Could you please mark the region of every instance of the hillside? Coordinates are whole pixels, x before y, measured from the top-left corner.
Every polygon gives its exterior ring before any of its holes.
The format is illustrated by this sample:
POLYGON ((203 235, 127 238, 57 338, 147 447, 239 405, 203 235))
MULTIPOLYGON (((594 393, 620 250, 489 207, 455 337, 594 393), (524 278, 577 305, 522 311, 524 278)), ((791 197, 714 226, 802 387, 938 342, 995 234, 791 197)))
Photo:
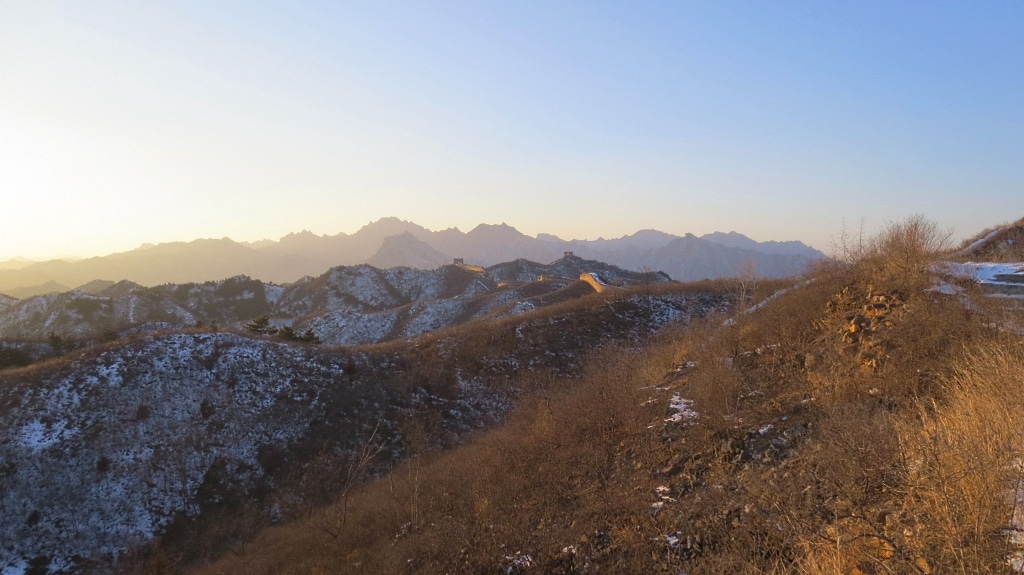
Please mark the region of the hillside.
MULTIPOLYGON (((932 223, 913 217, 799 279, 669 283, 663 274, 631 272, 569 253, 547 265, 520 259, 489 267, 449 265, 433 270, 345 265, 293 284, 274 285, 247 278, 146 288, 129 282, 89 284, 80 291, 23 300, 0 298, 0 312, 81 330, 63 337, 4 342, 0 357, 17 359, 0 371, 1 570, 6 575, 29 573, 708 573, 1004 573, 1024 570, 1019 476, 1023 350, 1020 344, 1022 262, 965 262, 932 223), (323 337, 320 345, 258 333, 253 318, 323 337), (126 317, 136 323, 90 340, 88 326, 126 317)), ((972 250, 993 239, 1008 245, 998 233, 984 233, 972 250)))
POLYGON ((309 331, 324 344, 357 345, 406 338, 473 320, 520 313, 567 299, 574 299, 593 291, 577 279, 585 272, 599 274, 608 284, 622 286, 669 281, 664 274, 631 272, 600 262, 565 255, 549 265, 519 260, 484 269, 450 264, 429 271, 402 267, 382 269, 367 265, 335 267, 320 276, 285 285, 269 284, 244 276, 202 283, 169 284, 147 288, 131 282, 93 282, 76 290, 17 300, 0 296, 0 340, 43 341, 55 336, 68 341, 93 341, 149 331, 205 325, 219 325, 239 329, 258 316, 267 316, 276 327, 288 327, 298 333, 309 331))
POLYGON ((5 482, 0 497, 0 572, 11 573, 106 571, 114 557, 155 541, 199 559, 271 522, 293 518, 326 501, 345 485, 336 470, 352 462, 368 439, 379 443, 372 469, 381 470, 429 445, 438 448, 458 443, 466 433, 501 420, 519 397, 530 392, 530 379, 577 374, 584 350, 642 341, 667 325, 685 323, 729 305, 721 286, 686 286, 576 258, 566 258, 549 266, 522 261, 513 268, 523 269, 506 288, 496 286, 510 273, 505 267, 479 271, 454 265, 435 271, 347 266, 290 286, 274 286, 242 277, 216 282, 143 288, 134 284, 94 285, 100 295, 72 292, 10 303, 8 329, 24 329, 38 313, 39 331, 61 328, 64 346, 87 345, 56 358, 0 371, 0 467, 5 482), (232 321, 268 312, 302 318, 327 340, 358 339, 366 333, 338 317, 358 313, 361 326, 376 326, 366 341, 399 338, 394 343, 343 347, 305 344, 225 329, 232 321), (639 283, 600 295, 578 280, 559 279, 556 273, 592 268, 616 283, 639 283), (74 338, 113 325, 121 317, 137 322, 101 344, 74 338), (330 477, 308 475, 321 465, 333 471, 330 477), (271 517, 256 511, 266 505, 276 509, 271 517), (390 312, 402 322, 380 322, 390 312))
MULTIPOLYGON (((194 573, 746 573, 869 574, 892 573, 1001 573, 1022 571, 1019 474, 1023 353, 1019 335, 1021 309, 1013 297, 992 297, 974 277, 947 275, 942 260, 954 256, 934 226, 917 217, 891 226, 846 261, 823 267, 804 279, 746 309, 709 317, 645 342, 606 348, 588 356, 577 377, 542 380, 539 392, 521 399, 502 424, 451 450, 425 454, 301 517, 267 529, 194 573)), ((138 555, 135 566, 174 565, 180 557, 159 548, 138 555)))
POLYGON ((998 227, 983 233, 973 239, 967 241, 958 255, 963 259, 981 261, 1016 262, 1024 261, 1024 219, 998 227))
POLYGON ((404 267, 432 270, 459 258, 468 264, 486 267, 518 259, 549 263, 570 251, 583 258, 606 262, 629 270, 646 269, 663 271, 676 280, 690 280, 735 277, 749 272, 761 277, 782 277, 802 272, 810 264, 825 255, 798 242, 756 242, 737 233, 679 237, 650 230, 611 240, 567 241, 545 233, 532 238, 507 225, 481 225, 466 233, 454 228, 435 232, 396 218, 382 218, 349 235, 320 236, 307 231, 247 245, 224 238, 148 245, 130 251, 73 262, 54 260, 0 268, 0 292, 22 298, 68 290, 65 286, 79 286, 95 280, 118 281, 125 280, 151 287, 169 283, 198 283, 241 275, 273 283, 292 283, 305 276, 319 276, 332 267, 369 264, 379 268, 404 267))

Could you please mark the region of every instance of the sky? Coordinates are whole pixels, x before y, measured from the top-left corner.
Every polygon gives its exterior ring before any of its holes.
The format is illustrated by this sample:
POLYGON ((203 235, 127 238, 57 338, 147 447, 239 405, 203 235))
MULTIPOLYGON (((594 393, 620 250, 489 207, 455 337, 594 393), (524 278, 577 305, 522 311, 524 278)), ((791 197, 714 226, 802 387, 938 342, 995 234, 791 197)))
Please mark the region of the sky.
POLYGON ((800 240, 828 253, 843 229, 872 230, 919 213, 960 238, 1024 216, 1024 2, 758 1, 475 1, 356 2, 0 0, 0 259, 104 255, 152 243, 221 236, 249 242, 308 229, 319 234, 352 233, 373 220, 392 215, 435 230, 506 222, 527 234, 550 233, 566 239, 616 238, 647 228, 675 234, 738 231, 758 240, 800 240))

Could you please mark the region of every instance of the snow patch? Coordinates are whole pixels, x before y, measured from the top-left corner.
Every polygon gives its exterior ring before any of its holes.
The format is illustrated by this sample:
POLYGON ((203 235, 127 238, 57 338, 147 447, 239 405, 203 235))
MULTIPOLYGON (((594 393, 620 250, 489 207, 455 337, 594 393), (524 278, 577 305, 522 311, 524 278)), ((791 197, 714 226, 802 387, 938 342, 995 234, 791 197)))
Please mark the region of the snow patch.
MULTIPOLYGON (((1016 276, 1024 274, 1024 263, 1020 262, 1010 263, 972 262, 961 263, 953 262, 940 262, 932 266, 932 271, 959 278, 972 280, 978 283, 1001 285, 1020 285, 1021 282, 1005 281, 1005 276, 1016 276)), ((1024 277, 1020 277, 1023 282, 1024 277)))
POLYGON ((677 423, 692 421, 698 417, 698 413, 692 409, 693 400, 684 398, 678 394, 674 394, 670 401, 669 406, 670 416, 663 421, 677 423))
POLYGON ((987 242, 1003 231, 1003 228, 998 228, 993 230, 984 236, 973 242, 964 248, 960 253, 966 254, 987 242))
POLYGON ((20 430, 18 436, 21 444, 35 451, 39 451, 58 443, 66 437, 72 435, 71 431, 67 429, 67 421, 59 420, 49 424, 45 424, 38 419, 34 419, 23 426, 20 430))

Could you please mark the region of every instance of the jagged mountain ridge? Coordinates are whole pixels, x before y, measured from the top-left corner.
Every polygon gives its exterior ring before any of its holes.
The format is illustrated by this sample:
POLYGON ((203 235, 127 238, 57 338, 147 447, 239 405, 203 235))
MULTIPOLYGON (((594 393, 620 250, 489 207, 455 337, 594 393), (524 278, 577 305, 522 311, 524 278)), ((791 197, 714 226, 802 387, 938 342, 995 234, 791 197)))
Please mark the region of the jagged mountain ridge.
POLYGON ((319 276, 284 285, 270 284, 241 275, 216 282, 169 284, 148 288, 125 280, 116 284, 92 282, 81 290, 37 296, 23 300, 0 298, 0 339, 41 341, 54 334, 67 339, 95 339, 139 332, 208 324, 237 327, 258 316, 269 315, 276 325, 292 327, 296 331, 310 330, 325 343, 355 345, 409 337, 474 319, 526 311, 592 292, 577 280, 583 272, 598 274, 606 285, 627 285, 668 281, 664 274, 630 272, 610 265, 567 255, 547 265, 521 259, 484 269, 450 264, 429 270, 400 267, 381 269, 366 264, 336 267, 319 276))
POLYGON ((771 254, 790 255, 802 255, 812 257, 822 255, 815 250, 798 241, 773 241, 757 242, 737 232, 733 231, 727 233, 715 232, 701 236, 699 238, 725 246, 771 254))
POLYGON ((431 269, 457 258, 484 267, 511 260, 552 261, 567 252, 630 269, 648 268, 663 271, 674 279, 687 280, 741 275, 741 267, 753 267, 760 276, 777 277, 795 274, 825 255, 798 242, 755 242, 735 233, 685 237, 705 243, 703 251, 722 265, 689 260, 669 247, 681 237, 648 229, 617 239, 563 240, 547 233, 532 238, 505 224, 494 225, 482 224, 467 233, 454 228, 433 232, 415 223, 393 218, 381 218, 352 234, 318 235, 305 231, 271 241, 243 244, 226 238, 167 243, 75 262, 55 260, 30 264, 16 269, 0 269, 0 289, 5 293, 26 297, 99 280, 118 281, 124 279, 148 286, 170 283, 201 282, 242 274, 268 282, 287 283, 308 275, 316 276, 335 266, 369 263, 382 267, 404 266, 431 269))

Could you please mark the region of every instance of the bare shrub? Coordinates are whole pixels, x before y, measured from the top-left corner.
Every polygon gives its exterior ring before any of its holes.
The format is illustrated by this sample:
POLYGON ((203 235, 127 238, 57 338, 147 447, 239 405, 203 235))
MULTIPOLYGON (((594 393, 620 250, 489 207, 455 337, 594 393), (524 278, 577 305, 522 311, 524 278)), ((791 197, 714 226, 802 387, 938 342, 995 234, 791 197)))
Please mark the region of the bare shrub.
POLYGON ((867 248, 867 240, 864 229, 864 221, 861 220, 856 230, 852 230, 848 228, 844 219, 838 237, 833 237, 831 248, 831 256, 833 260, 847 264, 852 264, 861 259, 867 248))
POLYGON ((926 273, 927 265, 933 261, 936 256, 951 249, 952 231, 940 229, 936 223, 926 219, 922 215, 914 214, 900 222, 889 223, 876 235, 867 242, 862 252, 855 259, 856 263, 866 266, 871 271, 889 279, 895 276, 908 276, 914 278, 926 273))

